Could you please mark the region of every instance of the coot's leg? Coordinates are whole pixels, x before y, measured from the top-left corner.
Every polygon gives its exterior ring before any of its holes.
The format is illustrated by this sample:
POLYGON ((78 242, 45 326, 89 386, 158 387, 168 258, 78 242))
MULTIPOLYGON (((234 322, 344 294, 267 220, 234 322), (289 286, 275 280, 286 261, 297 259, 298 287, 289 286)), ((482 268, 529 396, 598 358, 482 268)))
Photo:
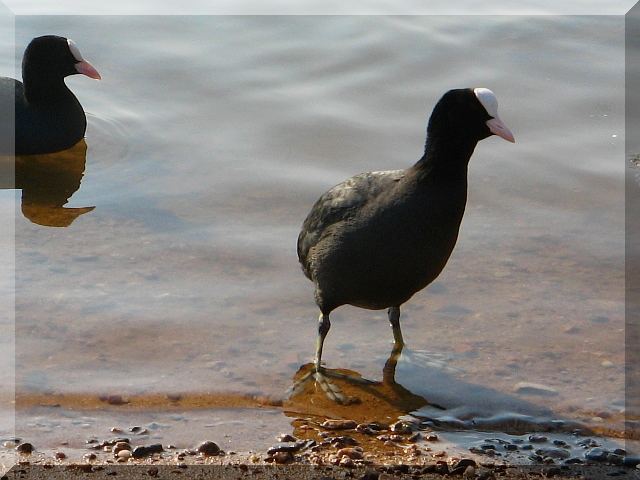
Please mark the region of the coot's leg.
POLYGON ((316 373, 321 369, 321 360, 324 340, 331 326, 329 318, 329 314, 321 313, 319 319, 318 330, 318 334, 316 348, 315 362, 316 373))
POLYGON ((390 324, 392 328, 394 339, 394 347, 399 346, 401 350, 404 345, 404 341, 402 335, 400 324, 400 306, 395 306, 388 309, 388 317, 390 324))
POLYGON ((404 343, 399 322, 400 314, 400 306, 396 306, 388 309, 388 317, 393 330, 394 340, 394 345, 389 357, 383 369, 383 382, 393 384, 395 384, 395 374, 397 363, 401 355, 404 345, 404 343))

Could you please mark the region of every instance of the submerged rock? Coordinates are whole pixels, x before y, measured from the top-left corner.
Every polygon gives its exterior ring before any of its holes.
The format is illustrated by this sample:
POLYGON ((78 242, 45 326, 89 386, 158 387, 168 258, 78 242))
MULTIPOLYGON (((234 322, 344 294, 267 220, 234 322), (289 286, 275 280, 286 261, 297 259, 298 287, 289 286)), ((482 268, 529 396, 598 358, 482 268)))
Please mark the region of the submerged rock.
POLYGON ((220 454, 220 449, 218 445, 214 442, 210 441, 205 441, 198 446, 197 451, 202 454, 206 456, 214 456, 220 454))
POLYGON ((348 420, 334 419, 332 420, 327 420, 321 424, 321 427, 330 430, 348 430, 357 428, 357 423, 353 420, 348 420))

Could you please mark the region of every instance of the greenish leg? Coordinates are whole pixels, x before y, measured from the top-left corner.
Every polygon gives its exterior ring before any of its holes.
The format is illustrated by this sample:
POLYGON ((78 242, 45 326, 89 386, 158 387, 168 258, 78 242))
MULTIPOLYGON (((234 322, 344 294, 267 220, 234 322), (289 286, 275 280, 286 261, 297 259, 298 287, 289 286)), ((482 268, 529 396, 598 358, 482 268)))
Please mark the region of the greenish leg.
POLYGON ((315 365, 316 371, 319 371, 321 368, 321 360, 323 348, 324 341, 329 330, 331 326, 328 313, 327 315, 321 313, 319 318, 318 333, 316 348, 315 365))
POLYGON ((383 381, 390 383, 395 383, 395 373, 396 367, 404 346, 404 342, 400 326, 400 306, 395 306, 388 309, 388 317, 392 328, 394 339, 394 343, 392 351, 383 369, 383 381))

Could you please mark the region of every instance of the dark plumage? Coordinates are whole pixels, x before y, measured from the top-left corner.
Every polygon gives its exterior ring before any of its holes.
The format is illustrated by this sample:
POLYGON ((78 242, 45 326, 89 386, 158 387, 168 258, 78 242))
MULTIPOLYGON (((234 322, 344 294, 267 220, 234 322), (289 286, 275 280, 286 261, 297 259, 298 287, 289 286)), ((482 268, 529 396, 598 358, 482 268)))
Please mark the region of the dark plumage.
POLYGON ((329 313, 337 307, 347 304, 369 309, 388 309, 396 343, 403 343, 399 325, 400 305, 431 283, 442 271, 455 245, 467 198, 467 166, 477 142, 495 133, 511 142, 514 138, 497 116, 497 102, 492 92, 486 89, 460 89, 447 92, 437 104, 429 121, 424 155, 416 164, 405 170, 362 173, 334 187, 319 198, 304 222, 298 240, 298 256, 305 275, 314 282, 316 302, 321 312, 318 345, 316 355, 316 368, 320 369, 323 340, 330 327, 329 313))
POLYGON ((11 142, 15 136, 15 154, 34 154, 51 153, 69 148, 83 138, 86 130, 86 118, 83 108, 75 96, 67 87, 63 79, 67 76, 80 73, 96 79, 100 78, 98 72, 83 58, 74 43, 66 38, 50 35, 33 39, 28 46, 23 57, 22 68, 23 83, 15 79, 0 77, 0 108, 2 112, 15 112, 15 132, 11 127, 10 123, 3 119, 4 126, 0 131, 0 150, 4 153, 12 153, 11 142))

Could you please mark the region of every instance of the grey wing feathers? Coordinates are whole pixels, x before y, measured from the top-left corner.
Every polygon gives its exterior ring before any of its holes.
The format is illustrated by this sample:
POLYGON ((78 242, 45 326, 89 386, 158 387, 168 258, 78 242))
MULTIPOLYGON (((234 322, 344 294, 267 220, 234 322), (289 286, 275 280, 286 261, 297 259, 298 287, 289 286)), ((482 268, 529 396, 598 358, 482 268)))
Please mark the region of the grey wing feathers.
POLYGON ((304 222, 298 238, 297 250, 299 260, 306 276, 311 278, 307 265, 307 257, 310 250, 322 237, 323 232, 330 226, 348 219, 355 215, 361 208, 404 176, 404 170, 366 172, 350 178, 330 189, 317 200, 304 222))

